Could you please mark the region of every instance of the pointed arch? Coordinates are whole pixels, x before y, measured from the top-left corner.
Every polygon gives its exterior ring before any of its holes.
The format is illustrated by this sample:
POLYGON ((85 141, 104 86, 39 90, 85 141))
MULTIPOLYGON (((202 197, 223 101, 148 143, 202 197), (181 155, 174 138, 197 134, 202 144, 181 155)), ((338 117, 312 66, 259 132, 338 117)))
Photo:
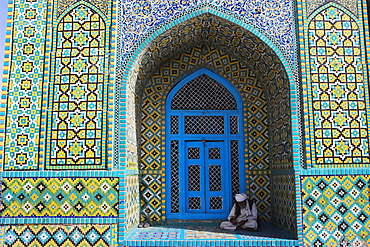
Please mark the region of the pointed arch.
POLYGON ((104 21, 104 23, 108 26, 112 25, 111 24, 111 20, 98 8, 94 5, 86 1, 82 0, 79 1, 73 4, 64 10, 62 14, 58 16, 58 17, 54 23, 54 26, 58 24, 64 17, 66 15, 75 8, 80 5, 84 5, 89 8, 96 12, 104 21))
POLYGON ((358 17, 354 14, 353 14, 351 10, 350 10, 344 6, 338 3, 334 2, 330 2, 324 4, 318 8, 309 15, 307 19, 307 23, 310 23, 316 16, 318 14, 329 7, 333 6, 334 7, 342 11, 348 15, 357 23, 358 21, 358 17))
POLYGON ((107 104, 108 76, 106 72, 109 64, 106 51, 109 46, 109 31, 104 20, 104 15, 99 14, 97 9, 84 1, 79 1, 66 10, 54 25, 53 50, 51 61, 52 70, 48 84, 48 99, 45 103, 52 112, 47 116, 46 143, 45 170, 66 170, 72 168, 76 170, 96 170, 107 169, 106 151, 105 147, 107 132, 107 126, 105 122, 107 118, 107 104), (73 15, 73 10, 78 10, 79 14, 73 15))
POLYGON ((359 116, 364 119, 369 118, 367 113, 353 113, 350 107, 343 107, 343 104, 354 105, 361 105, 365 108, 368 101, 366 94, 360 93, 367 88, 364 76, 362 53, 360 37, 360 29, 355 17, 346 10, 334 3, 329 3, 320 8, 309 22, 307 30, 309 35, 308 44, 310 71, 309 69, 310 83, 307 90, 313 90, 307 94, 310 103, 308 107, 312 113, 314 124, 310 126, 311 144, 311 163, 313 167, 330 167, 345 166, 345 164, 352 164, 361 165, 369 162, 368 155, 368 135, 359 135, 357 141, 352 140, 353 136, 345 134, 368 129, 359 116), (342 89, 351 91, 351 94, 341 93, 342 89), (330 133, 326 130, 331 127, 335 130, 330 133), (338 151, 344 146, 345 150, 338 151), (335 105, 330 104, 335 101, 335 105))
MULTIPOLYGON (((212 5, 206 5, 169 21, 148 34, 137 46, 125 60, 122 65, 118 80, 121 83, 116 85, 117 95, 127 95, 127 97, 119 97, 120 102, 115 110, 116 117, 116 128, 118 128, 118 121, 128 121, 125 115, 121 115, 121 120, 118 117, 120 110, 119 105, 125 105, 128 97, 136 97, 132 101, 136 101, 141 94, 135 90, 142 90, 144 87, 137 82, 148 80, 144 77, 152 73, 151 68, 155 68, 166 59, 170 58, 175 53, 168 53, 162 54, 162 51, 167 52, 175 50, 172 46, 172 42, 176 42, 176 49, 180 49, 188 44, 183 42, 191 42, 195 40, 190 37, 184 39, 182 35, 176 34, 177 28, 192 24, 204 18, 213 18, 214 21, 218 21, 220 26, 235 28, 235 33, 242 32, 242 37, 247 37, 254 40, 253 47, 247 47, 252 43, 249 41, 241 41, 238 36, 235 40, 236 45, 229 51, 237 56, 242 53, 245 54, 240 59, 252 62, 250 67, 259 70, 266 81, 276 78, 276 71, 282 71, 289 82, 288 89, 288 95, 290 102, 291 115, 300 116, 299 109, 299 94, 296 82, 296 76, 293 72, 290 65, 281 49, 262 32, 251 24, 239 19, 231 14, 226 14, 213 7, 212 5), (181 40, 175 38, 181 36, 181 40), (274 67, 274 70, 266 71, 274 67), (172 40, 167 38, 172 36, 172 40), (238 45, 243 43, 243 47, 238 45)), ((298 141, 300 135, 299 125, 300 119, 296 122, 291 123, 293 128, 292 133, 298 141)), ((117 148, 116 157, 125 161, 127 157, 123 148, 117 148)), ((291 146, 297 156, 301 156, 300 148, 298 142, 291 146)), ((121 128, 116 131, 117 135, 121 135, 125 136, 127 129, 121 128)), ((299 158, 295 158, 294 167, 299 168, 299 158)), ((225 43, 216 44, 226 49, 225 43)), ((228 39, 224 38, 214 42, 222 42, 228 39)), ((127 126, 127 128, 136 128, 133 126, 127 126)), ((127 107, 121 107, 122 111, 127 107)), ((128 115, 136 114, 133 112, 128 115)))
MULTIPOLYGON (((271 124, 272 132, 271 139, 276 140, 270 154, 274 169, 299 169, 301 156, 300 147, 300 126, 299 98, 295 75, 292 68, 281 49, 264 34, 252 25, 230 14, 222 12, 208 4, 169 21, 152 31, 140 41, 130 54, 122 63, 122 67, 118 73, 118 82, 116 86, 116 96, 118 101, 115 108, 116 120, 115 143, 116 147, 115 160, 119 161, 118 169, 128 171, 132 174, 139 175, 139 152, 134 153, 131 148, 139 146, 141 110, 141 95, 149 78, 160 65, 179 54, 184 50, 202 41, 210 43, 243 61, 248 62, 249 68, 256 72, 258 78, 262 80, 265 86, 265 91, 268 96, 272 114, 271 124), (207 20, 208 25, 217 25, 220 29, 224 28, 228 32, 216 32, 221 35, 236 34, 228 37, 217 38, 209 32, 200 37, 193 27, 196 23, 202 30, 211 30, 207 27, 202 26, 202 20, 207 20), (230 45, 226 42, 230 41, 230 45)), ((294 210, 291 215, 280 214, 284 227, 292 227, 291 231, 296 232, 296 225, 287 222, 296 222, 296 213, 300 214, 294 210)), ((293 199, 299 192, 293 184, 290 188, 295 188, 293 199)), ((162 208, 162 221, 166 212, 162 208)), ((167 178, 161 177, 161 183, 165 182, 167 178)), ((130 222, 128 229, 135 224, 130 222)), ((163 155, 156 153, 157 157, 163 155)))
POLYGON ((290 78, 290 79, 294 80, 292 67, 287 60, 287 56, 283 50, 274 42, 270 38, 270 37, 261 30, 257 28, 252 24, 245 21, 229 13, 225 13, 221 11, 212 5, 206 4, 201 8, 197 8, 186 13, 176 18, 174 18, 161 25, 154 30, 150 32, 145 36, 141 40, 137 46, 124 61, 123 64, 125 72, 124 73, 129 71, 137 64, 138 58, 140 59, 146 51, 151 42, 152 43, 159 37, 176 26, 180 24, 184 23, 194 18, 207 14, 209 14, 221 19, 228 21, 248 31, 261 40, 265 44, 278 56, 286 71, 290 78))

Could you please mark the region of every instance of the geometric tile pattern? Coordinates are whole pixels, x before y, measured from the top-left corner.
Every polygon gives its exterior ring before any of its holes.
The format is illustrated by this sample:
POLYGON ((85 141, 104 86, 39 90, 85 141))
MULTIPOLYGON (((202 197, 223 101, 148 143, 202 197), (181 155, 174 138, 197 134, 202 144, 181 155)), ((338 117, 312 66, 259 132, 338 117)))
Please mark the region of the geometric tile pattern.
POLYGON ((45 40, 46 20, 46 6, 47 0, 15 0, 13 4, 15 5, 14 14, 16 17, 13 21, 13 36, 11 60, 11 72, 9 77, 7 109, 6 142, 4 160, 4 170, 33 170, 38 169, 38 165, 39 137, 41 100, 42 95, 43 61, 45 40))
POLYGON ((122 0, 123 13, 122 20, 124 20, 122 27, 122 46, 123 51, 122 58, 124 59, 140 40, 140 38, 154 31, 167 21, 177 15, 185 13, 192 9, 205 5, 227 12, 224 14, 231 12, 248 23, 253 23, 254 27, 269 35, 274 40, 278 43, 287 54, 290 60, 296 61, 295 38, 294 32, 295 28, 294 13, 293 9, 294 1, 288 0, 284 0, 277 2, 264 1, 256 2, 242 2, 234 3, 229 1, 223 0, 191 1, 185 1, 175 2, 167 0, 159 1, 139 0, 141 1, 131 0, 122 0))
MULTIPOLYGON (((357 7, 358 1, 356 0, 333 0, 330 2, 335 2, 343 6, 357 16, 358 15, 358 11, 357 7)), ((306 0, 306 4, 307 16, 309 16, 317 9, 328 2, 329 1, 323 0, 306 0)))
POLYGON ((161 218, 161 199, 162 201, 161 195, 161 191, 162 187, 161 182, 161 175, 142 175, 140 186, 141 204, 141 220, 144 221, 145 217, 149 217, 151 221, 159 221, 161 218))
POLYGON ((44 225, 28 225, 24 226, 7 226, 5 234, 5 247, 43 247, 41 246, 55 247, 108 247, 112 246, 112 232, 116 225, 112 226, 106 225, 82 225, 78 226, 44 225))
POLYGON ((252 175, 250 176, 248 196, 252 197, 250 198, 255 200, 259 215, 259 219, 263 221, 268 221, 271 219, 271 215, 270 188, 270 175, 252 175))
POLYGON ((56 217, 117 217, 118 213, 117 205, 118 203, 118 179, 114 178, 26 178, 3 178, 1 190, 2 198, 2 203, 0 209, 0 213, 2 217, 17 218, 26 218, 51 216, 56 217))
POLYGON ((105 73, 107 64, 106 47, 107 36, 105 20, 94 10, 86 5, 81 4, 65 14, 57 26, 54 51, 55 55, 54 65, 55 73, 51 78, 53 83, 49 83, 49 109, 52 109, 52 113, 48 115, 47 150, 46 169, 105 169, 105 148, 106 128, 107 86, 105 73))
POLYGON ((296 232, 297 226, 297 220, 295 188, 295 179, 294 175, 271 175, 271 201, 272 209, 271 207, 272 220, 275 224, 288 230, 292 232, 296 232))
POLYGON ((369 138, 368 134, 366 105, 364 88, 363 69, 360 40, 360 31, 358 25, 350 16, 334 6, 330 6, 316 15, 309 25, 309 45, 312 91, 309 96, 312 100, 313 118, 312 131, 314 135, 313 162, 319 166, 330 164, 337 166, 341 164, 360 164, 369 163, 369 138))
MULTIPOLYGON (((260 240, 276 242, 282 241, 286 241, 284 246, 296 246, 298 243, 292 244, 294 239, 291 233, 283 229, 277 227, 270 223, 263 223, 260 227, 260 232, 255 232, 240 230, 235 231, 223 230, 219 229, 219 223, 212 223, 212 225, 203 226, 201 221, 195 226, 182 226, 180 225, 158 226, 147 228, 138 228, 132 231, 126 238, 129 241, 145 241, 156 240, 160 241, 167 240, 207 240, 209 245, 205 245, 202 243, 194 244, 194 246, 219 246, 220 243, 222 246, 256 246, 256 242, 254 245, 245 244, 249 240, 260 240), (232 244, 231 240, 240 240, 244 242, 239 243, 239 241, 232 244), (214 241, 222 241, 215 245, 214 241)), ((144 246, 137 243, 128 246, 144 246)), ((277 244, 275 244, 265 246, 281 246, 277 244)), ((178 246, 187 246, 180 243, 178 246)))
MULTIPOLYGON (((57 15, 58 17, 63 14, 64 11, 71 6, 76 3, 82 0, 57 0, 55 4, 57 5, 57 15)), ((95 6, 100 10, 106 15, 107 15, 108 9, 108 0, 84 0, 95 6)))
POLYGON ((260 98, 263 94, 263 90, 259 84, 261 83, 257 80, 260 83, 256 83, 252 88, 251 85, 245 85, 245 90, 250 88, 253 99, 253 104, 249 105, 247 109, 248 139, 248 161, 250 170, 269 170, 268 147, 268 119, 266 111, 267 107, 266 101, 260 98))
MULTIPOLYGON (((167 62, 156 72, 152 76, 151 83, 147 85, 144 91, 142 108, 141 165, 142 174, 145 171, 155 170, 160 171, 162 163, 161 156, 163 142, 162 144, 161 140, 163 122, 161 116, 164 114, 163 109, 164 100, 168 92, 181 77, 203 66, 210 68, 231 82, 245 97, 245 110, 249 113, 248 126, 245 130, 245 136, 249 139, 249 144, 252 148, 246 156, 245 163, 251 165, 250 169, 265 170, 269 169, 268 165, 267 112, 267 106, 264 97, 263 91, 255 75, 242 63, 223 52, 205 44, 200 46, 196 46, 188 49, 167 62)), ((156 221, 161 219, 160 210, 164 201, 160 200, 161 190, 155 186, 161 186, 159 175, 143 175, 141 190, 145 190, 143 199, 147 202, 153 202, 148 204, 142 201, 142 205, 145 205, 145 209, 152 221, 156 221), (154 183, 155 191, 150 187, 150 183, 154 183), (145 179, 151 182, 144 182, 145 179)), ((260 202, 267 207, 263 210, 268 210, 269 206, 269 202, 264 195, 260 202)), ((263 188, 267 191, 268 187, 263 188)))
POLYGON ((140 214, 139 203, 139 182, 138 175, 126 175, 124 179, 125 183, 125 187, 126 195, 124 204, 126 213, 124 217, 126 222, 125 228, 125 232, 127 232, 138 225, 139 221, 140 214))
POLYGON ((0 228, 0 246, 5 246, 5 227, 3 224, 0 228))
POLYGON ((368 246, 370 243, 370 233, 369 235, 370 223, 369 184, 369 175, 364 175, 350 176, 346 175, 344 176, 304 176, 301 178, 302 190, 302 200, 304 215, 304 243, 310 246, 349 246, 348 243, 355 244, 351 246, 368 246))
POLYGON ((291 119, 290 90, 288 82, 287 84, 288 79, 285 74, 281 72, 283 69, 281 63, 276 59, 272 62, 271 62, 274 72, 268 73, 269 77, 265 78, 266 82, 264 86, 268 105, 269 112, 268 116, 269 120, 269 155, 269 161, 273 169, 288 169, 293 167, 292 140, 292 128, 290 123, 291 119), (280 71, 278 73, 274 71, 280 71))

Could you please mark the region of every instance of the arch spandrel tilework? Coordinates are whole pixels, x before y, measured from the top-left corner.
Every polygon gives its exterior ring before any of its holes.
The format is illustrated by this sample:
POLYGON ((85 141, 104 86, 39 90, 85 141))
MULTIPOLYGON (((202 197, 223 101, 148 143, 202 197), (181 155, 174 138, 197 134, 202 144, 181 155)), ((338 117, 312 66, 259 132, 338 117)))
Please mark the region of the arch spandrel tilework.
POLYGON ((342 166, 346 164, 356 164, 361 165, 369 163, 369 138, 367 124, 368 113, 366 112, 367 100, 365 94, 366 87, 363 81, 363 64, 361 55, 360 34, 358 26, 354 20, 347 14, 334 6, 329 6, 315 16, 309 25, 309 46, 312 92, 309 96, 312 100, 313 125, 311 131, 314 138, 313 148, 314 166, 342 166))
POLYGON ((122 19, 126 21, 122 25, 122 60, 126 59, 134 49, 140 43, 140 39, 161 28, 163 24, 178 16, 190 13, 194 10, 202 8, 207 8, 221 11, 222 15, 227 16, 235 16, 248 23, 253 23, 254 27, 265 33, 274 40, 282 49, 286 51, 287 58, 291 61, 294 68, 296 61, 295 24, 294 1, 289 0, 277 1, 232 1, 223 0, 191 1, 187 0, 179 1, 171 1, 167 0, 157 1, 139 0, 141 1, 129 0, 122 0, 122 19), (126 23, 134 23, 132 26, 126 23))
POLYGON ((107 117, 106 109, 107 105, 107 62, 106 47, 109 39, 107 32, 108 28, 104 20, 96 11, 84 4, 80 4, 63 16, 56 27, 54 58, 55 73, 49 86, 49 107, 53 111, 48 116, 47 146, 46 169, 106 169, 105 148, 107 125, 106 121, 107 117))

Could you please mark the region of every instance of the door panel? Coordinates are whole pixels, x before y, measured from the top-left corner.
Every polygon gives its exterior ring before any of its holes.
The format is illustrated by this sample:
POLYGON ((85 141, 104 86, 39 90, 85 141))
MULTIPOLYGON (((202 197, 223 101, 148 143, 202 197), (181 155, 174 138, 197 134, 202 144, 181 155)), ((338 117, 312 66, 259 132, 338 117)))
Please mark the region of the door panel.
POLYGON ((186 160, 185 165, 185 171, 186 183, 185 187, 186 201, 186 213, 205 213, 204 196, 205 192, 204 179, 204 147, 202 142, 186 142, 185 149, 186 160))
POLYGON ((205 173, 206 186, 207 188, 205 196, 206 204, 206 213, 221 213, 225 211, 224 201, 223 199, 225 198, 227 189, 225 178, 226 173, 225 164, 225 157, 224 142, 219 141, 217 142, 205 142, 205 173))
POLYGON ((184 188, 185 190, 186 213, 225 213, 227 209, 225 206, 224 199, 229 188, 226 183, 226 178, 229 177, 228 172, 225 167, 225 150, 223 141, 185 141, 185 152, 186 156, 185 161, 185 174, 186 180, 184 188))

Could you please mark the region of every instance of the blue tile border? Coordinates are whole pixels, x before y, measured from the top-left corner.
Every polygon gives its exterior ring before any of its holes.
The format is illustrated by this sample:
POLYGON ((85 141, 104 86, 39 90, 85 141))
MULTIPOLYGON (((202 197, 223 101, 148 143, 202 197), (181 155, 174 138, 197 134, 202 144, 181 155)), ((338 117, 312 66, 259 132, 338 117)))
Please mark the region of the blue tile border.
POLYGON ((12 171, 2 172, 0 175, 0 179, 1 177, 8 178, 67 178, 71 177, 90 178, 116 177, 118 177, 118 172, 116 171, 108 171, 104 170, 98 171, 93 170, 91 171, 56 171, 52 170, 54 171, 12 171))
POLYGON ((330 175, 344 176, 355 175, 369 175, 370 173, 370 169, 368 168, 314 168, 310 169, 303 169, 299 172, 301 176, 320 175, 325 175, 329 176, 330 175))
POLYGON ((101 216, 93 217, 56 217, 46 216, 44 217, 4 217, 0 218, 0 225, 8 225, 31 224, 116 224, 118 221, 118 217, 105 217, 101 216))

